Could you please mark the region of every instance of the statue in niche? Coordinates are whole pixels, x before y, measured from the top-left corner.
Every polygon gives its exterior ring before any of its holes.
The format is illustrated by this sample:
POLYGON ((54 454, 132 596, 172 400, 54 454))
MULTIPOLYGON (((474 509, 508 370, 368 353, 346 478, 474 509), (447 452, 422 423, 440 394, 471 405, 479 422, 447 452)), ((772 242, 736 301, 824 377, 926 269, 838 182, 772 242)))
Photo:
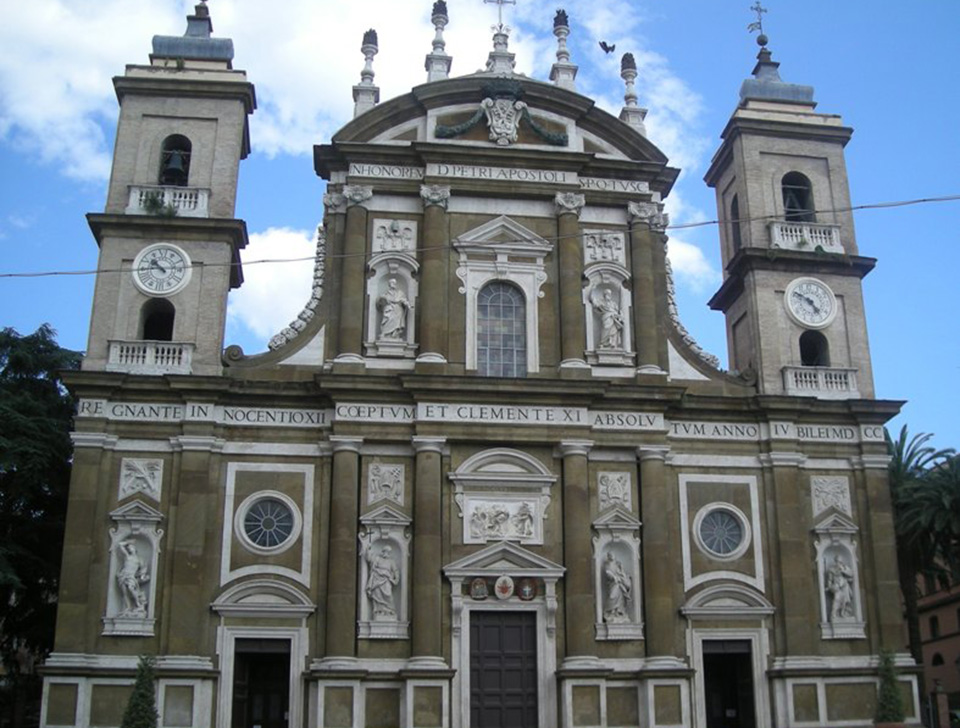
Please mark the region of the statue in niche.
POLYGON ((843 560, 840 555, 836 554, 826 573, 826 592, 831 597, 830 616, 830 622, 854 618, 853 589, 853 574, 851 569, 843 560))
POLYGON ((390 278, 386 292, 378 299, 378 306, 381 310, 380 329, 380 339, 403 340, 405 336, 407 316, 410 305, 409 301, 403 291, 399 288, 396 278, 390 278))
POLYGON ((385 545, 377 552, 368 554, 369 571, 365 590, 371 601, 374 620, 391 621, 398 619, 394 604, 393 590, 400 580, 399 570, 392 557, 392 550, 389 545, 385 545))
POLYGON ((602 296, 597 289, 591 295, 591 304, 600 316, 601 320, 601 328, 599 340, 597 345, 598 349, 622 349, 622 337, 624 322, 622 317, 619 303, 615 301, 609 289, 604 289, 602 296))
POLYGON ((612 551, 608 551, 603 567, 603 574, 605 587, 603 616, 606 623, 627 623, 631 621, 627 608, 627 602, 632 600, 632 580, 625 572, 622 564, 616 557, 612 551))
POLYGON ((143 589, 142 585, 149 581, 148 569, 140 557, 135 544, 132 540, 124 540, 118 546, 119 567, 117 571, 116 577, 123 601, 123 608, 118 616, 125 617, 136 617, 145 618, 147 614, 147 597, 143 589))

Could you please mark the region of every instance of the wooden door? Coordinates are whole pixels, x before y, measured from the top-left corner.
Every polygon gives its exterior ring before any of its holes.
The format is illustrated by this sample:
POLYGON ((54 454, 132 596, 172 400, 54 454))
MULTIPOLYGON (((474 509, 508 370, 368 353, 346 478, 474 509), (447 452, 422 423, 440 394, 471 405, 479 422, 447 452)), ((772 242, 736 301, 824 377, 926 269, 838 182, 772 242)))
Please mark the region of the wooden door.
POLYGON ((536 629, 536 614, 532 612, 475 611, 470 614, 470 684, 471 728, 534 728, 538 725, 537 702, 538 687, 536 629))

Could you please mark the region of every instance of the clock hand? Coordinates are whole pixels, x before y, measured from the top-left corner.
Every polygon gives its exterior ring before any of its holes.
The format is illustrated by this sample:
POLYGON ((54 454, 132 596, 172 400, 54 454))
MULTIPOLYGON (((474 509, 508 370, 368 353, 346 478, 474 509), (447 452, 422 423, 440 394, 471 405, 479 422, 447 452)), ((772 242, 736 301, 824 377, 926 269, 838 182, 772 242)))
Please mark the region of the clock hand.
POLYGON ((168 272, 166 268, 159 263, 156 259, 151 259, 151 267, 156 267, 162 274, 166 274, 168 272))

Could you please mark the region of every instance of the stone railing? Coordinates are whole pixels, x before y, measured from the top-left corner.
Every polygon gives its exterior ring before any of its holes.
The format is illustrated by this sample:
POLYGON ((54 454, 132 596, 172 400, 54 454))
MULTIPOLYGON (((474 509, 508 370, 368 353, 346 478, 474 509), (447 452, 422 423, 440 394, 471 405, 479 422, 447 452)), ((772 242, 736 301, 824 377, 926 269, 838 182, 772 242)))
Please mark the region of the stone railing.
POLYGON ((108 371, 153 375, 172 374, 191 374, 192 358, 195 345, 188 343, 157 341, 111 341, 106 369, 108 371))
POLYGON ((151 185, 153 186, 131 186, 126 214, 190 217, 209 217, 208 203, 210 190, 205 188, 151 185))
POLYGON ((788 366, 783 368, 783 378, 785 394, 799 396, 812 396, 822 399, 843 399, 860 398, 856 376, 857 369, 829 367, 794 367, 788 366))
POLYGON ((840 225, 782 221, 771 221, 769 225, 772 247, 798 251, 815 252, 819 247, 822 252, 833 253, 844 253, 840 237, 840 225))

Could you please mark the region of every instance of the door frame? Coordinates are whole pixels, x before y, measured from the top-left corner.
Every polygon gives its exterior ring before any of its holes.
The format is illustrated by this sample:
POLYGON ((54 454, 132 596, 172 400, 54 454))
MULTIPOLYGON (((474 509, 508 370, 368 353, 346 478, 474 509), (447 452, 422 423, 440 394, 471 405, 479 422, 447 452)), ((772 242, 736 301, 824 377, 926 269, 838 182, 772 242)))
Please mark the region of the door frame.
POLYGON ((556 699, 556 630, 547 630, 547 606, 545 602, 495 601, 479 601, 465 600, 459 617, 454 617, 452 655, 452 663, 458 669, 453 681, 454 704, 460 705, 460 710, 453 710, 453 728, 468 728, 470 712, 470 616, 473 612, 509 611, 514 612, 534 612, 536 616, 536 637, 538 724, 539 728, 554 728, 557 724, 556 699))
POLYGON ((234 670, 236 655, 236 643, 238 639, 260 639, 285 640, 290 642, 289 707, 288 728, 302 728, 304 692, 302 674, 308 647, 308 629, 302 628, 221 626, 218 630, 218 653, 220 660, 220 680, 218 688, 217 728, 231 728, 232 722, 234 679, 234 670))
POLYGON ((694 682, 694 705, 695 727, 706 728, 706 712, 703 649, 703 643, 707 641, 745 641, 750 643, 755 717, 755 722, 757 726, 769 725, 771 717, 768 694, 769 690, 766 672, 766 667, 769 645, 767 630, 763 628, 751 629, 693 629, 690 632, 691 643, 690 648, 695 673, 694 682))

